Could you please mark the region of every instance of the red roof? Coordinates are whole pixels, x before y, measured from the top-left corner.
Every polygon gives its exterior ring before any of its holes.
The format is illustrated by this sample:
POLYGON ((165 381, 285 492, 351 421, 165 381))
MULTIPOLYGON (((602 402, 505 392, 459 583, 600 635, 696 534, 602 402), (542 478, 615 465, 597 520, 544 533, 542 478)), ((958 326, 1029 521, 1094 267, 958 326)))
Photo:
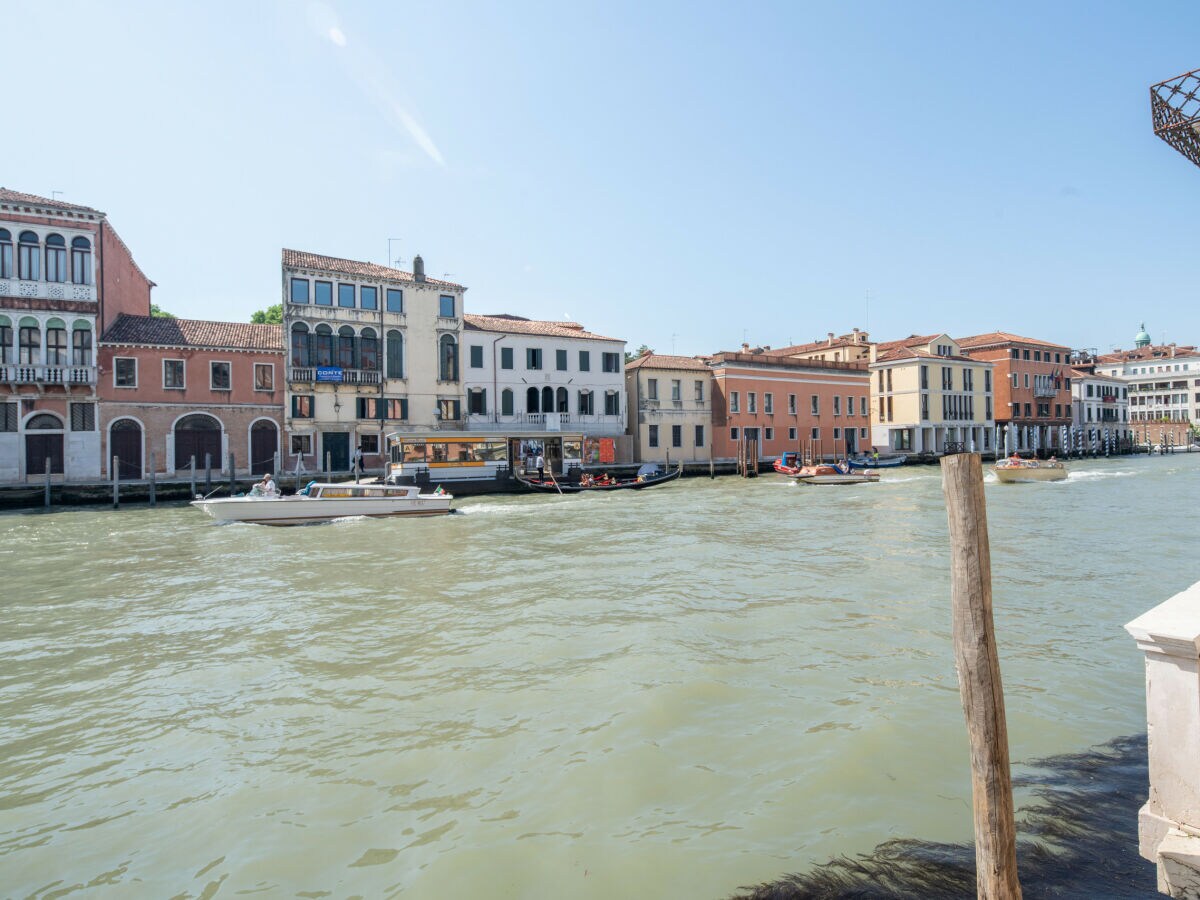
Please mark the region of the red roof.
POLYGON ((57 208, 91 213, 100 216, 105 215, 98 210, 86 206, 64 202, 0 187, 0 202, 46 206, 51 206, 57 208))
POLYGON ((464 330, 484 331, 495 333, 509 333, 568 338, 624 342, 622 339, 607 337, 586 331, 578 322, 559 322, 532 320, 507 314, 489 315, 476 315, 468 314, 464 317, 464 330))
POLYGON ((1095 358, 1095 362, 1109 364, 1129 361, 1169 360, 1173 358, 1197 355, 1197 348, 1193 346, 1165 345, 1153 345, 1129 350, 1117 350, 1112 353, 1099 355, 1095 358))
POLYGON ((140 344, 164 346, 195 346, 282 352, 284 348, 283 326, 277 325, 219 322, 121 314, 102 336, 100 341, 110 344, 140 344))
POLYGON ((813 352, 825 349, 838 349, 849 346, 860 347, 867 351, 871 344, 868 333, 860 332, 843 335, 832 339, 817 340, 813 342, 763 351, 773 356, 788 356, 796 353, 813 352))
POLYGON ((1012 343, 1026 344, 1065 350, 1070 350, 1070 348, 1053 342, 1025 337, 1005 332, 998 331, 957 339, 956 341, 962 349, 971 349, 988 346, 1012 343))
POLYGON ((383 281, 421 283, 456 290, 465 290, 462 285, 427 277, 423 282, 418 282, 412 273, 374 263, 350 260, 284 248, 282 252, 283 267, 307 269, 355 276, 383 281))
POLYGON ((642 355, 627 363, 625 367, 627 371, 636 369, 677 370, 692 370, 710 372, 710 368, 705 362, 695 357, 690 357, 656 354, 651 352, 642 355))

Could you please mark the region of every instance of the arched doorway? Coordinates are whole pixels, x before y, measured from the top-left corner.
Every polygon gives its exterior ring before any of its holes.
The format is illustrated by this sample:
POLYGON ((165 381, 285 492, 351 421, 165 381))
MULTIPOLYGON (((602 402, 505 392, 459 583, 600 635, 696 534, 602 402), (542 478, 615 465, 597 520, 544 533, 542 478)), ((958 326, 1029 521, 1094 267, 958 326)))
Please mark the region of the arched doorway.
POLYGON ((143 475, 142 454, 142 428, 136 420, 124 418, 113 422, 110 428, 109 455, 111 465, 111 457, 116 456, 118 460, 119 472, 119 480, 141 479, 143 475))
POLYGON ((203 470, 206 464, 206 453, 210 456, 213 468, 222 469, 225 462, 222 458, 221 436, 222 432, 220 422, 213 417, 205 414, 190 414, 178 420, 174 429, 175 467, 177 471, 189 468, 193 456, 195 457, 197 470, 203 470))
POLYGON ((252 474, 259 474, 275 471, 275 462, 278 449, 278 440, 277 427, 273 421, 261 419, 251 425, 250 438, 250 448, 251 470, 252 474))
POLYGON ((49 461, 49 473, 54 474, 64 474, 64 436, 62 420, 53 414, 43 413, 35 415, 28 420, 25 427, 26 474, 31 475, 45 475, 47 471, 47 461, 49 461))
POLYGON ((539 412, 539 389, 535 387, 527 388, 526 412, 530 414, 539 412))
POLYGON ((556 392, 556 412, 564 414, 569 413, 569 396, 566 387, 559 387, 556 392))
POLYGON ((554 411, 554 392, 552 388, 548 386, 542 389, 541 401, 543 413, 554 411))

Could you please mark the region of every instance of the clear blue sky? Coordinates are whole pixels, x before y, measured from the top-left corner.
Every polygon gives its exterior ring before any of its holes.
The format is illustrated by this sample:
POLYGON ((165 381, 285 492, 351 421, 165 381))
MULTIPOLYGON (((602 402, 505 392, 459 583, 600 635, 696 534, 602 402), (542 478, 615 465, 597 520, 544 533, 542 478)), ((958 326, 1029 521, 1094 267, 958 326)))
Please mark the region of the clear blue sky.
POLYGON ((10 124, 0 152, 0 185, 103 208, 153 280, 158 304, 181 316, 237 320, 280 299, 279 252, 282 246, 384 263, 391 236, 394 258, 423 254, 429 273, 468 285, 467 311, 574 319, 599 332, 686 354, 733 348, 745 340, 779 346, 868 325, 880 340, 942 330, 958 335, 1002 328, 1079 347, 1128 346, 1143 318, 1156 340, 1200 343, 1194 212, 1200 207, 1200 172, 1151 133, 1148 85, 1200 66, 1200 5, 1193 3, 604 3, 204 3, 8 2, 2 13, 10 124))

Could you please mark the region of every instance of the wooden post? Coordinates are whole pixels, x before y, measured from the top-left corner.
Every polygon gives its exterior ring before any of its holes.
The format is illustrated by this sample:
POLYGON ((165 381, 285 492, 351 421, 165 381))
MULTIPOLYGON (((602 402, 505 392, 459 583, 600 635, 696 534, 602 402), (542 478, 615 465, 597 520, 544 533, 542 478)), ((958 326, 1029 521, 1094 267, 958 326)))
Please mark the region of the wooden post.
POLYGON ((190 478, 191 490, 190 499, 195 499, 196 495, 196 459, 194 454, 190 458, 190 478))
POLYGON ((45 460, 45 476, 44 499, 44 506, 48 509, 51 505, 51 458, 47 457, 45 460))
POLYGON ((330 476, 331 470, 331 453, 327 451, 325 454, 325 471, 327 480, 330 476))
POLYGON ((112 503, 114 509, 119 508, 119 456, 113 456, 111 460, 111 470, 113 499, 112 503))
POLYGON ((156 465, 156 453, 151 449, 149 457, 150 466, 149 467, 149 503, 151 507, 156 506, 156 479, 155 475, 156 465))
POLYGON ((228 455, 229 492, 231 497, 235 494, 236 485, 235 454, 231 451, 228 455))
POLYGON ((211 453, 206 452, 205 457, 205 467, 206 471, 205 476, 205 496, 206 498, 212 494, 212 472, 211 453))
POLYGON ((710 479, 715 479, 715 462, 712 456, 710 447, 710 479))
POLYGON ((954 653, 970 746, 977 874, 977 897, 981 900, 1019 900, 1021 896, 1016 860, 1016 843, 1009 754, 1002 683, 993 626, 990 558, 981 457, 976 453, 943 455, 941 463, 951 545, 951 581, 954 653))

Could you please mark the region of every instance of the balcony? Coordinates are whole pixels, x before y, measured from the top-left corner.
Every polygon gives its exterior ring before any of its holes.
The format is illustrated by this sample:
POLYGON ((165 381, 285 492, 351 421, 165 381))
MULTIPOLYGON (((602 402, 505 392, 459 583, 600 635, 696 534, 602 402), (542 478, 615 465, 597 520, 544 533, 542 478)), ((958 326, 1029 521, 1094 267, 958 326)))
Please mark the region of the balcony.
POLYGON ((66 300, 92 302, 96 302, 96 289, 94 285, 85 285, 61 282, 54 282, 0 279, 0 296, 6 296, 29 299, 66 300))
POLYGON ((290 367, 289 372, 289 379, 290 383, 311 384, 320 383, 366 385, 379 385, 381 378, 380 370, 350 369, 335 367, 319 367, 312 366, 308 367, 290 367))
POLYGON ((26 384, 30 385, 91 386, 96 385, 97 371, 96 366, 74 366, 23 364, 0 365, 0 383, 16 385, 26 384))

